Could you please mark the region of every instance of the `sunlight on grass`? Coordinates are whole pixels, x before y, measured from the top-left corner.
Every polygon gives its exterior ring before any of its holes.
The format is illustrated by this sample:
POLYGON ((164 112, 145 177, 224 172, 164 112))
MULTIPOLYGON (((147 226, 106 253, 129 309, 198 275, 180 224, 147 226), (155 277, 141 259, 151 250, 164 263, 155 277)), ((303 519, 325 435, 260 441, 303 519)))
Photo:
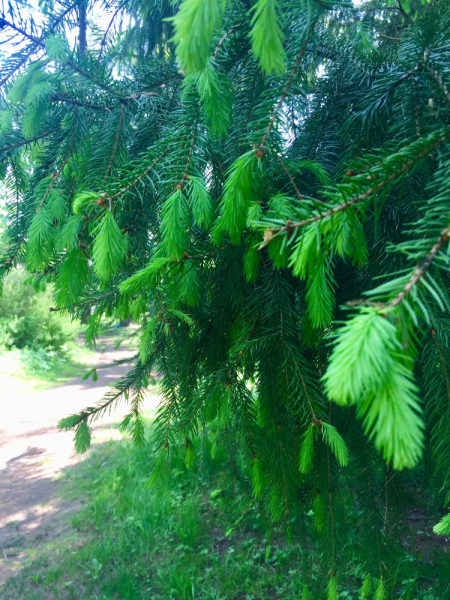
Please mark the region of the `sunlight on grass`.
MULTIPOLYGON (((84 508, 72 515, 70 528, 38 551, 29 549, 23 570, 7 581, 0 599, 23 598, 30 600, 196 600, 323 600, 323 570, 312 516, 307 512, 291 521, 292 541, 288 544, 284 529, 269 519, 265 500, 255 501, 248 492, 248 474, 240 467, 240 483, 232 486, 227 485, 226 457, 219 452, 212 458, 210 453, 213 439, 202 449, 201 439, 196 440, 196 466, 192 471, 186 468, 183 451, 173 454, 161 478, 150 489, 146 485, 153 463, 153 451, 150 442, 138 447, 120 434, 115 425, 95 433, 96 445, 81 464, 66 469, 60 480, 64 499, 82 501, 84 508)), ((432 565, 419 561, 412 554, 395 565, 396 588, 394 597, 418 600, 445 600, 447 585, 441 575, 450 568, 449 558, 442 554, 436 554, 432 565)), ((342 598, 356 600, 360 598, 360 578, 353 547, 346 550, 347 568, 341 583, 346 591, 342 598)))

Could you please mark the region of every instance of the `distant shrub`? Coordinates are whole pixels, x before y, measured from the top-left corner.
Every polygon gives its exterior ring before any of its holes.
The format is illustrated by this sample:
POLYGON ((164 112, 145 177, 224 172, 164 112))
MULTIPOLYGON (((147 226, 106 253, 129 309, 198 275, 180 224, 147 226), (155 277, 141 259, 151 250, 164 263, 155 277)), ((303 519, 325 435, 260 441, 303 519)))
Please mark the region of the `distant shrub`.
POLYGON ((26 274, 21 270, 15 270, 6 278, 3 289, 3 293, 0 299, 0 347, 9 350, 13 348, 41 348, 48 351, 60 351, 65 343, 74 337, 76 328, 68 319, 56 313, 50 312, 50 307, 54 305, 50 288, 37 292, 27 281, 26 274))

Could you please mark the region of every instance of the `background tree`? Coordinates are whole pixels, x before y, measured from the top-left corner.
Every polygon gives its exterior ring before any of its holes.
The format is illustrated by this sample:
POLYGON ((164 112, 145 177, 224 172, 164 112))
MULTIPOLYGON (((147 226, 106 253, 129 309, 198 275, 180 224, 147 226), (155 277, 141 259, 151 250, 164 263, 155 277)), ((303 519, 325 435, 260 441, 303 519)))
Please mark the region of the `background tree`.
MULTIPOLYGON (((61 427, 74 429, 77 450, 89 447, 91 421, 123 399, 131 408, 123 424, 138 443, 145 440, 140 408, 151 370, 160 372, 163 400, 153 429, 157 451, 149 484, 165 467, 172 449, 183 444, 188 467, 206 458, 213 429, 220 432, 213 441, 228 448, 230 483, 267 499, 274 519, 290 533, 293 516, 312 510, 323 548, 323 568, 329 600, 338 598, 339 565, 348 536, 347 514, 358 514, 359 558, 364 579, 362 597, 384 598, 388 567, 411 479, 421 472, 440 507, 448 502, 450 421, 444 417, 450 410, 448 289, 450 89, 449 74, 450 13, 447 2, 370 2, 357 7, 344 2, 266 0, 220 3, 215 0, 183 0, 179 6, 129 1, 101 3, 112 15, 103 28, 91 17, 101 4, 87 2, 88 41, 86 52, 72 50, 69 41, 77 26, 78 3, 56 3, 40 29, 6 13, 1 23, 19 45, 2 66, 0 159, 3 177, 9 189, 9 246, 2 263, 4 273, 23 260, 36 279, 55 282, 55 308, 83 318, 90 310, 86 339, 93 344, 101 317, 107 314, 142 322, 139 353, 130 372, 99 405, 63 420, 61 427)), ((450 520, 446 516, 435 531, 450 532, 450 520)))

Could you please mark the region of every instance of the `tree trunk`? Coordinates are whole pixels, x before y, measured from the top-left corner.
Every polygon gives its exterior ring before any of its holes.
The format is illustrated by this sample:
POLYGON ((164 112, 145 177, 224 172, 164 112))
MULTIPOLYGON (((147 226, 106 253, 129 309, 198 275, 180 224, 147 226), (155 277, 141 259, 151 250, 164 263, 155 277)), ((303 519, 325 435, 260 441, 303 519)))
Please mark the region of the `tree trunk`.
POLYGON ((80 0, 78 9, 79 11, 79 53, 81 58, 85 58, 86 54, 87 46, 87 26, 86 3, 87 0, 80 0))

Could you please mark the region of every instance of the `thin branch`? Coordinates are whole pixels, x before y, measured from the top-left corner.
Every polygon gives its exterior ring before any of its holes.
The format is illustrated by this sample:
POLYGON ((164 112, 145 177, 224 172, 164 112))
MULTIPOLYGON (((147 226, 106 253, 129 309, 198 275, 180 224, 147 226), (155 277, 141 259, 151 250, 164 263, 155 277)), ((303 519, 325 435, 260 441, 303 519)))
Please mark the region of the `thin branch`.
MULTIPOLYGON (((37 43, 33 42, 33 46, 31 47, 29 52, 12 71, 1 80, 0 81, 0 87, 4 85, 13 75, 13 74, 23 66, 34 52, 34 47, 37 43)), ((66 10, 62 12, 50 28, 49 33, 53 32, 57 26, 64 18, 69 12, 78 6, 78 0, 76 2, 69 6, 66 10)), ((42 43, 38 45, 42 48, 42 43)))
POLYGON ((295 182, 293 178, 284 164, 281 158, 277 155, 276 156, 276 157, 278 161, 287 175, 291 183, 295 190, 299 200, 303 200, 304 198, 300 193, 295 182))
POLYGON ((74 127, 70 146, 67 154, 60 168, 56 174, 53 178, 53 180, 48 187, 36 211, 37 213, 41 209, 48 194, 54 186, 57 180, 61 174, 71 155, 75 144, 77 127, 78 121, 78 107, 76 110, 74 127))
POLYGON ((392 309, 399 305, 406 297, 410 293, 412 289, 426 273, 436 255, 443 246, 449 242, 450 228, 446 228, 442 232, 436 243, 435 243, 430 252, 414 271, 407 283, 399 294, 387 305, 387 309, 392 309))
POLYGON ((185 179, 188 174, 188 170, 192 158, 195 140, 197 127, 197 122, 196 122, 193 129, 192 137, 189 152, 188 158, 184 169, 184 173, 182 178, 182 182, 185 179))
POLYGON ((147 175, 149 171, 153 169, 168 152, 170 148, 166 148, 164 151, 142 174, 130 184, 124 188, 120 190, 109 199, 113 200, 121 195, 125 193, 133 187, 147 175))
POLYGON ((50 97, 51 102, 62 102, 74 105, 75 106, 88 108, 96 110, 101 110, 106 111, 110 113, 112 111, 108 107, 94 104, 73 99, 70 98, 61 94, 57 94, 50 97))
POLYGON ((274 125, 276 118, 285 98, 293 78, 304 54, 309 41, 319 17, 319 15, 317 15, 311 24, 301 47, 298 55, 282 93, 265 133, 259 145, 259 149, 263 149, 269 135, 274 125))
POLYGON ((220 48, 226 39, 228 37, 239 27, 245 23, 243 22, 242 22, 238 24, 229 29, 222 37, 219 41, 215 48, 214 53, 214 59, 216 60, 218 52, 219 52, 220 48))
MULTIPOLYGON (((98 297, 88 300, 75 303, 72 304, 71 307, 85 306, 89 306, 106 298, 116 293, 116 290, 113 290, 99 297, 98 297)), ((56 312, 64 310, 68 310, 68 307, 50 307, 49 310, 51 312, 56 312)))
POLYGON ((449 104, 450 102, 450 91, 443 80, 441 74, 429 63, 424 66, 430 74, 431 74, 433 78, 438 84, 446 99, 449 104))
POLYGON ((406 163, 399 169, 391 174, 387 179, 381 182, 372 188, 329 210, 304 220, 297 222, 290 222, 276 230, 273 230, 274 234, 260 245, 258 249, 261 249, 270 243, 276 236, 285 231, 291 232, 298 227, 302 227, 321 220, 340 212, 341 212, 363 200, 375 193, 393 181, 397 177, 406 171, 416 162, 433 151, 438 146, 450 136, 450 132, 448 132, 429 147, 424 150, 415 157, 406 163))
POLYGON ((24 30, 18 27, 12 23, 2 18, 2 26, 4 27, 8 27, 12 29, 27 39, 28 39, 35 44, 42 46, 46 45, 39 39, 29 34, 24 30))
POLYGON ((138 99, 142 96, 151 97, 161 97, 159 93, 153 92, 149 92, 143 91, 136 94, 124 97, 124 100, 129 100, 138 99))
POLYGON ((106 41, 107 35, 110 29, 115 18, 119 12, 123 7, 125 3, 120 5, 119 6, 115 12, 109 23, 101 42, 99 54, 97 61, 96 75, 98 71, 102 54, 104 46, 106 45, 106 41))
POLYGON ((60 130, 56 128, 54 129, 45 131, 33 137, 4 147, 0 149, 0 153, 8 151, 15 148, 35 142, 42 138, 52 134, 60 130))
POLYGON ((113 149, 111 157, 102 182, 105 182, 113 163, 119 140, 122 127, 123 120, 123 116, 125 105, 122 101, 121 105, 121 109, 117 131, 116 135, 113 149))

